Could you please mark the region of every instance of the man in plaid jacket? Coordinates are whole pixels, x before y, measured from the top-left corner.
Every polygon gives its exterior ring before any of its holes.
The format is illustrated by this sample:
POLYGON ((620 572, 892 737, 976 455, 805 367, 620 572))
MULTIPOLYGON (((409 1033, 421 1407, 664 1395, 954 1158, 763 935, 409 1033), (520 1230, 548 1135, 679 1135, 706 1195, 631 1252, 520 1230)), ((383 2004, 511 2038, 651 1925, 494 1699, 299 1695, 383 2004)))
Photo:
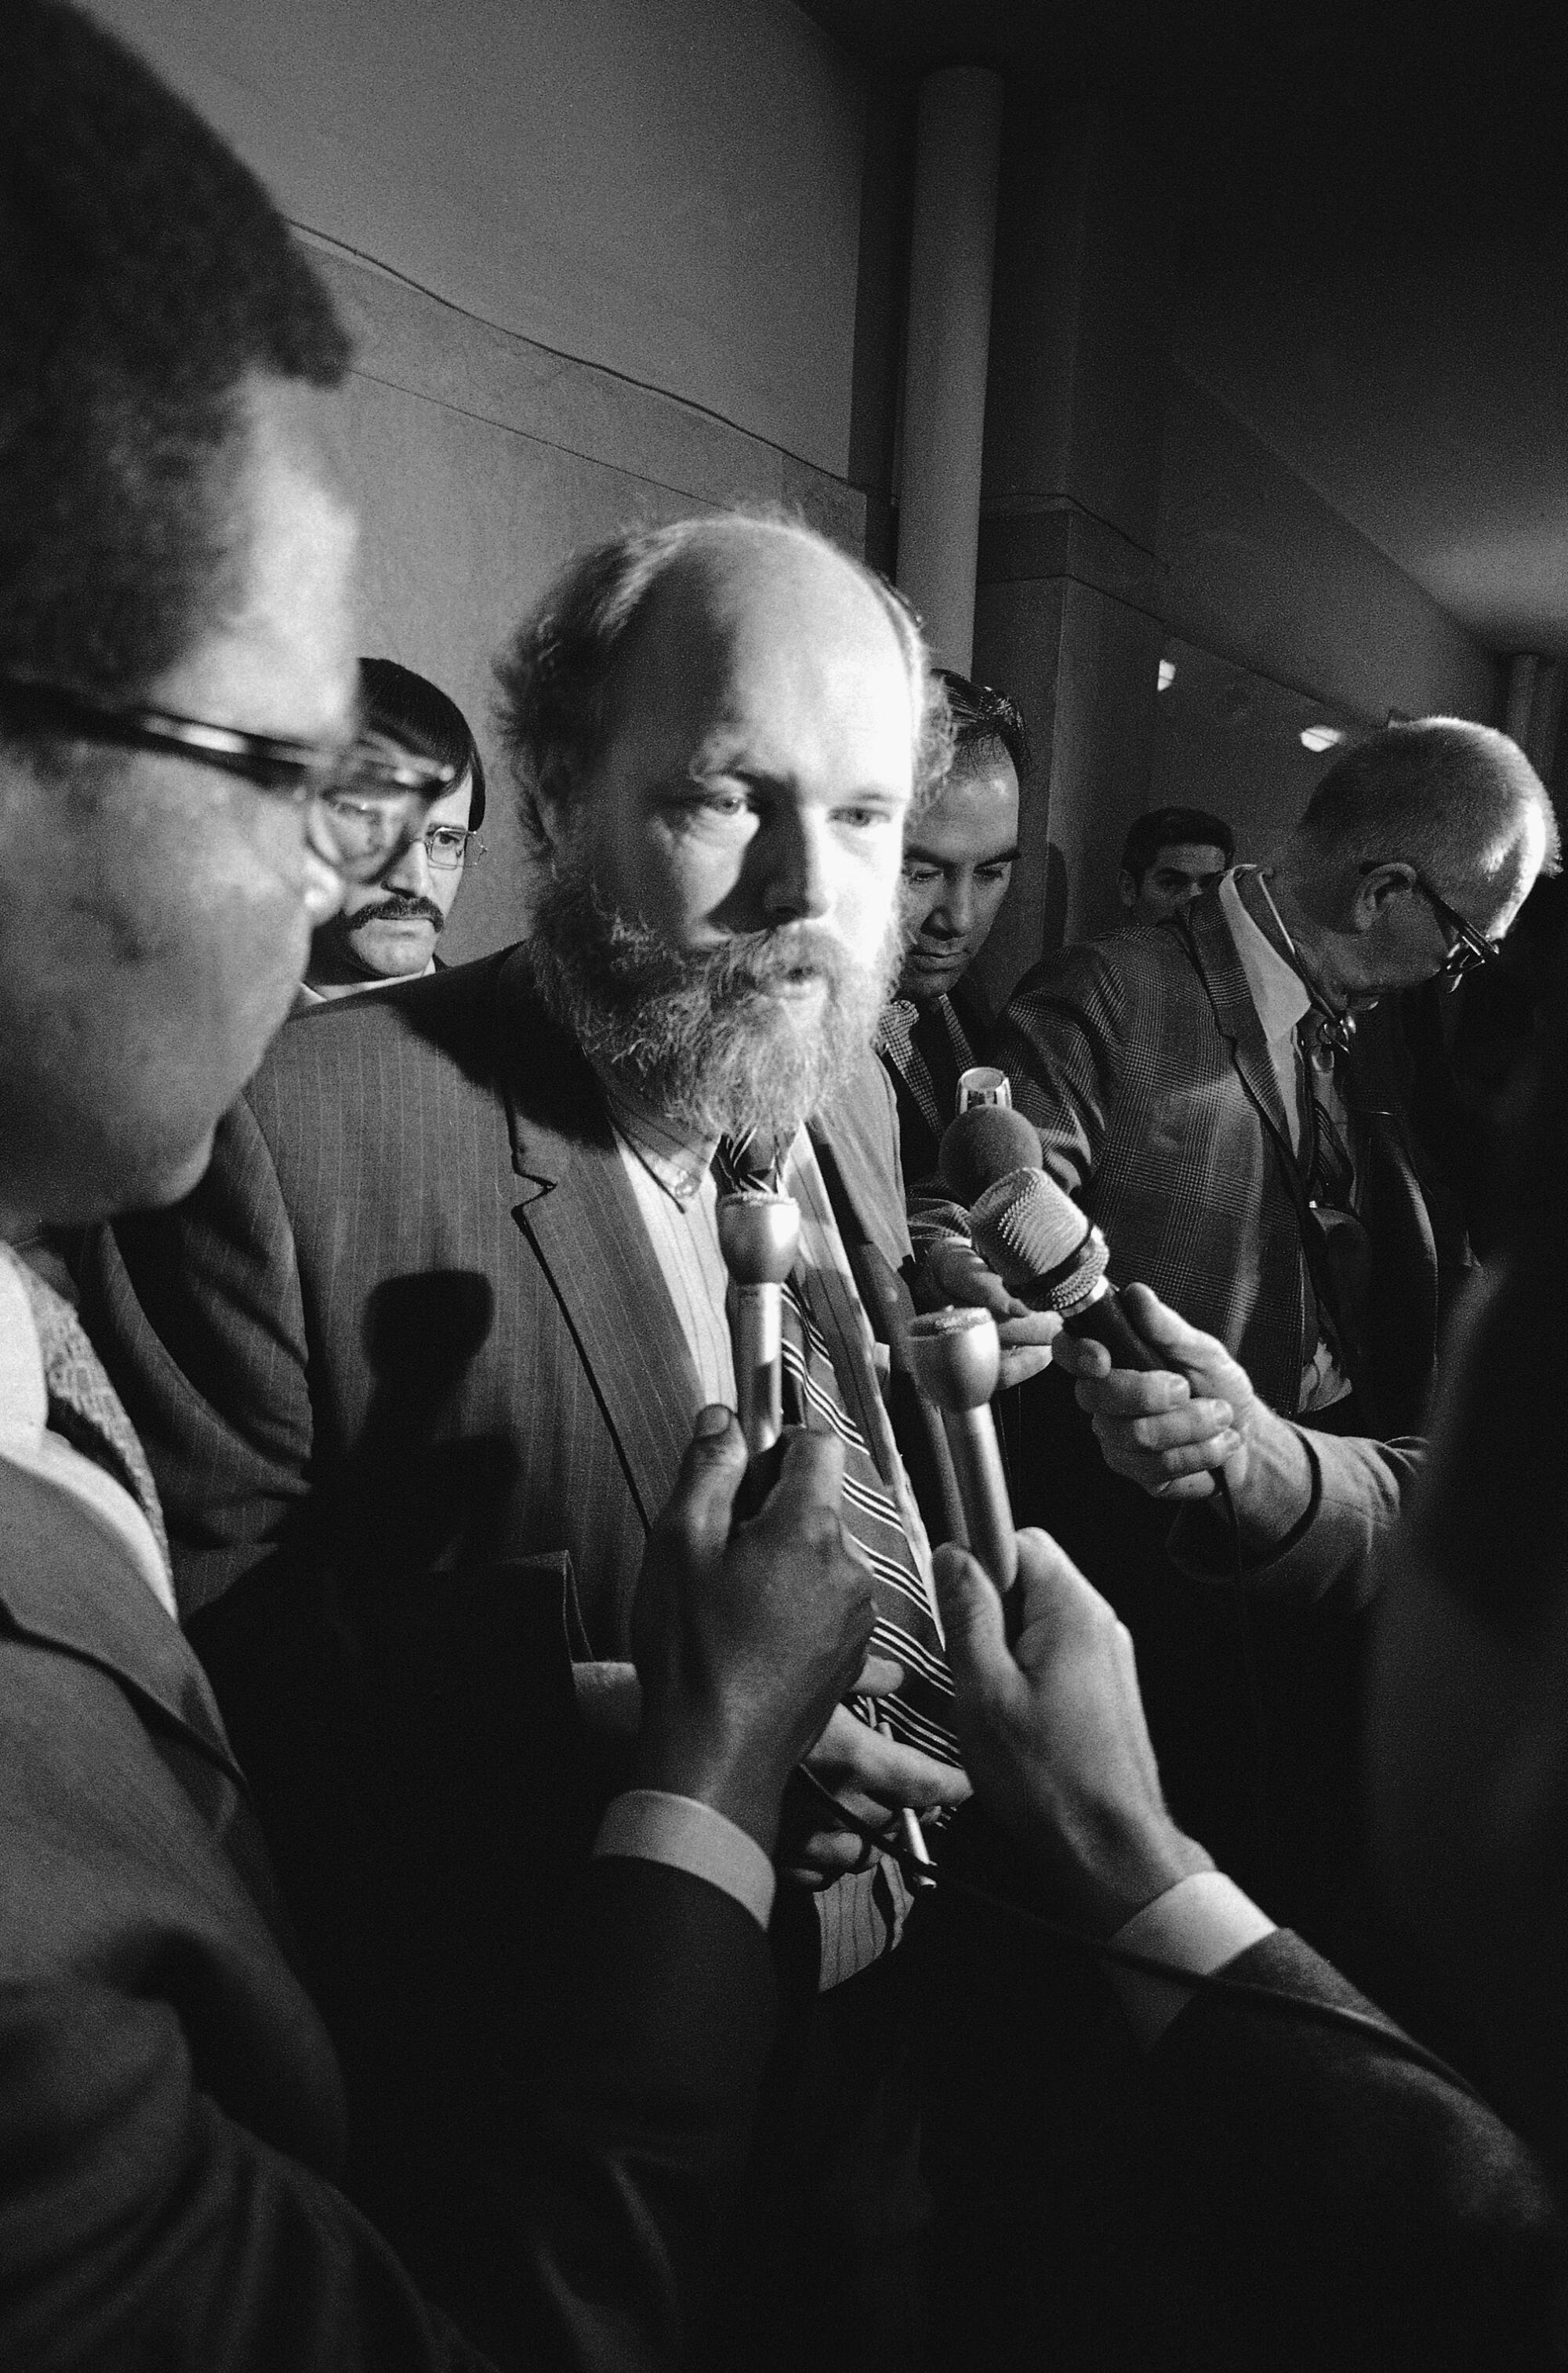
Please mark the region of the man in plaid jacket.
POLYGON ((1542 866, 1556 864, 1557 834, 1546 791, 1520 751, 1502 734, 1464 721, 1433 719, 1380 731, 1329 770, 1276 864, 1235 870, 1178 918, 1155 929, 1067 950, 1026 976, 1004 1017, 996 1057, 1012 1074, 1017 1104, 1040 1130, 1047 1164, 1107 1234, 1116 1280, 1146 1281, 1192 1324, 1221 1338, 1280 1412, 1383 1436, 1419 1427, 1432 1381, 1443 1288, 1465 1257, 1458 1230, 1440 1254, 1435 1199, 1400 1110, 1399 1044, 1387 999, 1441 973, 1458 974, 1494 953, 1542 866))

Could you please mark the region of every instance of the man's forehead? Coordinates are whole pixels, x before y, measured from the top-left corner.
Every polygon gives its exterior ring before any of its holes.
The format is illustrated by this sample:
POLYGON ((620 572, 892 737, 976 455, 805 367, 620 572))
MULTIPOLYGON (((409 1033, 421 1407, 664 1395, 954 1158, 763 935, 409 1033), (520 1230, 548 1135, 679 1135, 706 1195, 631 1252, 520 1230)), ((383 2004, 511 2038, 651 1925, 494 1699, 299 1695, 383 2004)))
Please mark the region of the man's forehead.
POLYGON ((1179 871, 1189 875, 1212 873, 1224 871, 1226 863, 1224 851, 1217 844, 1197 843, 1179 843, 1163 846, 1156 851, 1150 870, 1179 871))
POLYGON ((913 752, 914 707, 910 669, 891 621, 866 580, 831 552, 804 539, 778 533, 699 545, 671 565, 652 591, 611 685, 611 714, 616 725, 654 715, 672 731, 714 751, 785 719, 792 733, 816 713, 838 733, 885 735, 891 727, 913 752))
POLYGON ((944 861, 993 862, 1016 853, 1018 827, 1018 787, 1010 762, 1004 756, 998 764, 984 764, 950 776, 939 797, 911 824, 906 837, 906 854, 912 859, 923 855, 944 861))

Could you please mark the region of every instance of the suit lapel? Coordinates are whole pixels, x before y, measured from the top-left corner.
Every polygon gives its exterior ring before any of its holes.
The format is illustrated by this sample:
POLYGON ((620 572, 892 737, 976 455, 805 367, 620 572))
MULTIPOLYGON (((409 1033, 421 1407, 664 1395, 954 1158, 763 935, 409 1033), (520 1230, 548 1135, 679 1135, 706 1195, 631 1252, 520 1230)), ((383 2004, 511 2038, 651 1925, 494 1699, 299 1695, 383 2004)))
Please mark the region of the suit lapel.
POLYGON ((1233 1062, 1248 1094, 1276 1138, 1285 1157, 1295 1163, 1293 1136, 1246 973, 1216 894, 1211 892, 1195 901, 1179 925, 1211 1002, 1220 1032, 1230 1044, 1233 1062))
POLYGON ((0 1459, 0 1605, 17 1632, 106 1670, 180 1731, 239 1787, 244 1786, 206 1677, 179 1628, 158 1603, 127 1551, 66 1491, 0 1459))
POLYGON ((533 989, 525 951, 519 950, 501 967, 496 984, 497 1076, 505 1083, 514 1168, 520 1186, 513 1215, 537 1254, 564 1314, 631 1482, 642 1516, 650 1527, 670 1492, 702 1397, 696 1371, 590 1070, 575 1044, 545 1014, 533 989))
POLYGON ((898 1166, 895 1109, 892 1084, 879 1058, 868 1053, 865 1067, 842 1095, 810 1123, 810 1134, 830 1188, 847 1248, 861 1240, 874 1247, 895 1271, 912 1257, 898 1166))

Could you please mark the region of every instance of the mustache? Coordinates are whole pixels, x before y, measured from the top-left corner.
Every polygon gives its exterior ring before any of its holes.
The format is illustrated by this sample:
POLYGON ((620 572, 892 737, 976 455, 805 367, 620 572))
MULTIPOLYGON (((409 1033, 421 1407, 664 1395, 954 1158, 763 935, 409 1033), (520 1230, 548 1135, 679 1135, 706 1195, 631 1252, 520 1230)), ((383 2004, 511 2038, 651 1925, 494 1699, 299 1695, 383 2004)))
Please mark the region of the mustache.
POLYGON ((437 932, 443 929, 446 918, 435 902, 418 894, 399 894, 393 893, 359 910, 348 920, 347 929, 352 933, 377 920, 424 919, 430 921, 437 932))

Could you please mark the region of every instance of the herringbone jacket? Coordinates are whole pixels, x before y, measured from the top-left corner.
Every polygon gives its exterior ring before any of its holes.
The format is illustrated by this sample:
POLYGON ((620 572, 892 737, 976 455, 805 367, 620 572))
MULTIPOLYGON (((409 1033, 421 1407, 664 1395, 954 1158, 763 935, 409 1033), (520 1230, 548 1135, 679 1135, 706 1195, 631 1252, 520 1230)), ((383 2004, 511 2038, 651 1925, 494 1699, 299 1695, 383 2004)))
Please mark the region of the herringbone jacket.
MULTIPOLYGON (((1116 1282, 1144 1281, 1192 1323, 1225 1341, 1270 1404, 1289 1415, 1296 1409, 1312 1288, 1301 1210, 1306 1193, 1264 1036, 1217 894, 1206 894, 1175 922, 1065 950, 1026 976, 1000 1023, 993 1058, 1010 1071, 1017 1105, 1040 1131, 1047 1164, 1107 1234, 1116 1282)), ((1420 1430, 1435 1360, 1441 1293, 1469 1262, 1462 1236, 1422 1177, 1399 1094, 1395 1016, 1381 1005, 1361 1019, 1344 1091, 1362 1137, 1361 1210, 1373 1242, 1374 1273, 1366 1355, 1354 1377, 1364 1426, 1384 1437, 1420 1430)))

